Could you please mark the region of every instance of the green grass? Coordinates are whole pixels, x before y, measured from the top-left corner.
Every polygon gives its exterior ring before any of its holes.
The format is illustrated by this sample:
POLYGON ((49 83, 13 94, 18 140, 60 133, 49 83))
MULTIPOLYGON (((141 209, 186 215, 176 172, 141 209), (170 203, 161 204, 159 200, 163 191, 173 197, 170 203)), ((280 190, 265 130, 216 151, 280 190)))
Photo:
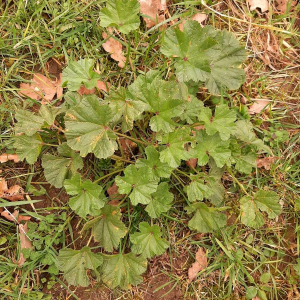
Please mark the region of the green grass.
MULTIPOLYGON (((257 98, 270 99, 271 109, 251 117, 257 135, 266 141, 277 158, 270 170, 258 169, 250 175, 232 174, 238 179, 239 185, 228 172, 221 178, 226 188, 225 205, 231 208, 227 211, 231 221, 224 229, 212 234, 203 234, 201 238, 187 228, 187 223, 190 218, 184 210, 186 177, 177 172, 173 178, 172 189, 175 193, 175 200, 171 211, 159 219, 164 237, 171 242, 168 256, 162 259, 163 271, 174 288, 181 290, 184 299, 244 299, 246 286, 254 286, 267 293, 269 299, 296 299, 299 295, 299 277, 295 273, 294 266, 300 253, 299 199, 300 189, 299 179, 300 161, 299 101, 300 83, 299 60, 296 55, 299 51, 299 30, 295 25, 298 7, 292 13, 283 15, 271 14, 268 20, 254 12, 249 12, 244 1, 224 2, 223 10, 215 6, 216 1, 209 1, 206 8, 201 7, 198 0, 175 6, 170 6, 170 15, 176 18, 182 15, 190 16, 195 9, 203 9, 210 14, 208 23, 218 28, 231 30, 247 48, 249 56, 245 66, 247 70, 247 81, 240 90, 228 93, 226 97, 232 106, 239 108, 247 99, 247 105, 257 98), (261 188, 276 191, 281 199, 282 213, 277 219, 268 221, 263 228, 253 229, 242 225, 239 220, 240 212, 238 199, 242 196, 241 184, 248 191, 255 191, 261 188), (202 247, 207 251, 208 266, 191 285, 187 280, 187 270, 191 265, 198 247, 202 247), (281 53, 268 53, 265 47, 267 33, 278 43, 281 53), (173 258, 185 257, 180 267, 173 265, 173 258), (266 52, 271 58, 269 67, 264 60, 266 52), (261 276, 266 273, 271 275, 266 283, 261 276)), ((125 36, 121 34, 116 38, 123 44, 127 59, 125 68, 120 69, 102 48, 102 29, 99 24, 99 12, 105 1, 41 1, 19 0, 0 5, 0 127, 1 152, 13 151, 10 138, 13 134, 14 114, 17 108, 28 108, 38 106, 37 102, 18 96, 19 83, 29 81, 33 73, 40 71, 48 77, 47 62, 52 58, 60 62, 62 68, 70 61, 86 57, 96 59, 96 68, 102 72, 103 79, 115 86, 128 86, 139 75, 150 69, 171 72, 170 66, 159 52, 159 38, 165 33, 154 29, 148 31, 143 27, 125 36)), ((57 255, 59 247, 67 246, 78 249, 88 243, 98 251, 97 247, 84 232, 81 239, 79 232, 85 220, 78 219, 61 199, 61 190, 54 195, 47 190, 46 195, 50 207, 19 206, 20 212, 32 215, 33 219, 43 218, 49 213, 56 216, 66 212, 66 220, 59 221, 64 233, 57 232, 48 221, 45 231, 38 231, 38 235, 48 234, 52 237, 48 243, 43 242, 40 254, 21 269, 16 266, 15 261, 19 254, 17 230, 15 224, 0 218, 0 250, 0 292, 4 299, 51 299, 41 288, 56 282, 63 285, 68 294, 76 297, 59 275, 49 275, 41 257, 46 253, 57 255), (58 246, 54 242, 56 235, 62 236, 58 246)), ((12 162, 0 165, 1 176, 28 188, 37 182, 44 187, 46 182, 40 165, 29 166, 21 163, 16 167, 12 162)), ((122 171, 127 163, 119 159, 113 163, 88 156, 84 173, 85 177, 111 184, 118 170, 122 171)), ((142 220, 151 222, 148 216, 142 208, 124 216, 125 223, 130 223, 134 231, 142 220)), ((116 290, 108 292, 121 299, 143 299, 143 287, 138 286, 129 291, 116 290)), ((132 136, 145 142, 152 135, 144 128, 145 121, 136 122, 137 127, 132 131, 132 136)), ((201 90, 199 96, 202 100, 209 98, 206 90, 201 90)), ((180 170, 188 174, 190 170, 185 167, 180 170)), ((98 283, 92 289, 100 288, 98 283)), ((62 291, 59 297, 64 300, 62 291)))

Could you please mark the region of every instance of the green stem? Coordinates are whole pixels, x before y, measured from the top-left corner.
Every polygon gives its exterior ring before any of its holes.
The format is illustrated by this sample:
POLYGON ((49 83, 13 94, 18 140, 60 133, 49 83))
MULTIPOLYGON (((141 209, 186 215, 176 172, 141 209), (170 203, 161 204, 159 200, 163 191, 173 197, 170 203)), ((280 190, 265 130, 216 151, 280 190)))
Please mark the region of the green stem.
POLYGON ((138 143, 146 145, 147 146, 152 144, 142 141, 141 141, 131 137, 124 134, 119 133, 115 132, 114 132, 116 135, 126 138, 135 142, 136 143, 138 143))
POLYGON ((115 171, 106 175, 101 177, 94 181, 94 183, 96 183, 104 179, 113 175, 121 172, 125 170, 126 169, 122 169, 115 171))
POLYGON ((234 175, 230 169, 231 168, 227 167, 227 171, 231 176, 234 180, 239 186, 244 193, 249 196, 251 195, 246 191, 246 189, 244 187, 238 180, 234 175))
POLYGON ((183 187, 185 187, 185 185, 177 175, 173 172, 172 173, 172 174, 183 187))
POLYGON ((178 169, 174 170, 177 171, 183 175, 189 178, 190 178, 190 176, 184 172, 178 169))
POLYGON ((56 145, 47 143, 42 143, 42 145, 56 147, 60 146, 58 145, 56 145))
POLYGON ((130 161, 118 156, 114 155, 110 156, 111 159, 118 161, 122 161, 132 164, 135 162, 131 161, 130 161))

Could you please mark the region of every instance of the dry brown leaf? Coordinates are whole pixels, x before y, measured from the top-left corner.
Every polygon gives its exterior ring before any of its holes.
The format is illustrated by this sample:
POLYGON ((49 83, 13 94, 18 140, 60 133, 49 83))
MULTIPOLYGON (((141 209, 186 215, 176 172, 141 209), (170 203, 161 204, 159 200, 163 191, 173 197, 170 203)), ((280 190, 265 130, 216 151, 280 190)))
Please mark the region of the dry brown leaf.
POLYGON ((261 112, 270 102, 267 100, 263 100, 263 99, 261 100, 255 100, 254 104, 249 107, 248 110, 249 114, 256 114, 261 112))
MULTIPOLYGON (((30 240, 28 238, 26 234, 28 231, 28 227, 26 222, 25 225, 20 224, 19 227, 20 248, 21 251, 24 249, 32 249, 32 244, 30 240)), ((18 261, 18 265, 21 266, 25 263, 26 260, 21 252, 20 255, 20 257, 18 261)))
POLYGON ((18 155, 16 154, 9 154, 5 153, 1 155, 0 156, 0 163, 2 163, 6 162, 10 160, 12 160, 16 163, 20 161, 18 155))
MULTIPOLYGON (((205 27, 204 26, 202 23, 207 19, 207 15, 202 13, 196 13, 196 14, 192 16, 190 20, 194 20, 198 22, 201 26, 201 27, 205 27)), ((186 20, 184 20, 180 25, 179 23, 179 28, 182 32, 183 30, 183 25, 185 24, 186 20)))
POLYGON ((260 9, 262 13, 263 13, 269 10, 269 4, 268 0, 247 0, 248 5, 249 4, 251 12, 252 11, 258 8, 260 9))
POLYGON ((259 158, 256 160, 257 168, 262 168, 262 167, 266 169, 266 170, 270 170, 270 167, 273 162, 278 158, 276 157, 265 157, 263 158, 259 158))
POLYGON ((188 272, 189 282, 191 282, 196 278, 198 273, 207 267, 207 257, 205 252, 203 248, 200 247, 197 252, 196 254, 195 261, 189 269, 188 272))
POLYGON ((252 300, 261 300, 261 297, 260 299, 257 295, 256 297, 252 298, 252 300))
POLYGON ((295 6, 296 6, 297 2, 297 1, 293 0, 295 1, 287 0, 276 0, 277 4, 276 9, 282 13, 285 13, 287 10, 289 3, 291 8, 295 6))
POLYGON ((120 194, 119 195, 118 188, 118 187, 115 182, 114 182, 112 186, 107 189, 107 192, 111 200, 108 204, 113 206, 117 206, 119 203, 119 201, 126 195, 120 194))
POLYGON ((144 17, 143 18, 146 24, 147 28, 150 28, 154 26, 159 23, 163 22, 165 19, 164 15, 159 15, 159 11, 165 10, 166 6, 166 4, 161 4, 163 3, 159 0, 139 0, 140 4, 140 9, 141 13, 150 17, 152 18, 144 17))
POLYGON ((1 212, 1 216, 6 218, 8 220, 14 222, 17 220, 17 222, 26 221, 28 221, 32 218, 29 216, 23 216, 18 214, 20 213, 16 210, 11 214, 10 214, 6 211, 1 212))
POLYGON ((20 90, 18 93, 22 96, 27 96, 35 100, 41 100, 42 98, 42 103, 46 103, 52 100, 56 94, 61 95, 62 95, 61 80, 61 76, 60 79, 56 82, 54 82, 48 79, 48 78, 41 74, 37 73, 38 74, 34 74, 32 81, 30 84, 26 83, 21 83, 20 86, 20 90))
MULTIPOLYGON (((83 85, 83 87, 82 85, 78 91, 77 91, 80 95, 84 95, 93 94, 96 92, 96 88, 88 89, 83 85)), ((97 88, 102 90, 106 92, 107 92, 107 89, 105 83, 101 81, 97 81, 97 88)))
POLYGON ((195 169, 196 168, 198 159, 196 158, 192 158, 187 161, 186 162, 187 166, 192 167, 190 168, 195 169))
POLYGON ((0 178, 0 197, 11 201, 15 201, 19 200, 24 199, 24 192, 23 188, 18 185, 11 186, 8 190, 8 186, 6 181, 2 178, 0 178))
POLYGON ((124 155, 127 159, 133 156, 134 155, 133 151, 137 148, 137 144, 130 140, 122 137, 122 138, 119 139, 120 144, 121 148, 123 151, 124 155))
MULTIPOLYGON (((118 65, 122 69, 125 65, 126 58, 123 53, 122 48, 122 44, 118 41, 114 39, 111 36, 106 42, 102 44, 102 46, 106 52, 110 53, 111 58, 119 62, 118 65)), ((104 32, 103 31, 102 36, 105 39, 109 36, 104 32)))
POLYGON ((61 85, 62 85, 62 73, 60 73, 58 79, 56 83, 56 92, 57 98, 61 98, 63 95, 63 89, 61 85))

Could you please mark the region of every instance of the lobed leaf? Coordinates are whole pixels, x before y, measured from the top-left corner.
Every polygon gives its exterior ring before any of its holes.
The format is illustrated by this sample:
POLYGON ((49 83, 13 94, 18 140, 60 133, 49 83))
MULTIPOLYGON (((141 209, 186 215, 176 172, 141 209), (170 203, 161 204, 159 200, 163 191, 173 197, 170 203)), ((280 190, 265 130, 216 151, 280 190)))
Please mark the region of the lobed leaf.
POLYGON ((71 109, 66 113, 65 120, 66 129, 65 133, 68 145, 74 150, 80 151, 80 155, 84 157, 89 153, 94 153, 97 158, 106 158, 112 155, 117 148, 116 136, 109 126, 113 117, 111 109, 108 105, 101 105, 100 101, 96 96, 92 95, 93 96, 87 96, 76 106, 71 109))
POLYGON ((105 8, 101 9, 100 14, 100 26, 105 27, 114 27, 122 33, 126 34, 133 30, 137 29, 140 24, 140 19, 138 15, 140 8, 139 2, 136 0, 111 0, 107 2, 105 8))
POLYGON ((143 281, 141 274, 145 272, 147 268, 147 261, 144 257, 140 256, 137 257, 134 253, 130 253, 124 254, 120 253, 120 254, 105 257, 104 263, 101 269, 102 273, 102 279, 110 288, 114 288, 119 286, 123 289, 129 289, 131 285, 137 285, 143 281))
POLYGON ((140 232, 137 232, 131 235, 130 239, 133 244, 132 251, 137 254, 142 254, 140 255, 146 258, 150 258, 156 255, 160 255, 164 253, 166 249, 170 246, 165 239, 161 238, 161 232, 159 226, 155 225, 151 226, 146 222, 141 222, 139 225, 140 232))

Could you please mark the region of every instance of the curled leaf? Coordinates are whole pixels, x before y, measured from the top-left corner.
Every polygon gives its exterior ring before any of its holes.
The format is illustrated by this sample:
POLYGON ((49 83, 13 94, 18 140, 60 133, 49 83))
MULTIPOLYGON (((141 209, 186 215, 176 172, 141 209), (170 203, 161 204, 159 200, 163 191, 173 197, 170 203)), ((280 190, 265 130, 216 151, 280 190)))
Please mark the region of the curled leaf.
POLYGON ((1 155, 0 156, 0 163, 2 163, 6 162, 10 160, 12 160, 16 163, 20 161, 20 160, 17 154, 9 154, 5 153, 1 155))

